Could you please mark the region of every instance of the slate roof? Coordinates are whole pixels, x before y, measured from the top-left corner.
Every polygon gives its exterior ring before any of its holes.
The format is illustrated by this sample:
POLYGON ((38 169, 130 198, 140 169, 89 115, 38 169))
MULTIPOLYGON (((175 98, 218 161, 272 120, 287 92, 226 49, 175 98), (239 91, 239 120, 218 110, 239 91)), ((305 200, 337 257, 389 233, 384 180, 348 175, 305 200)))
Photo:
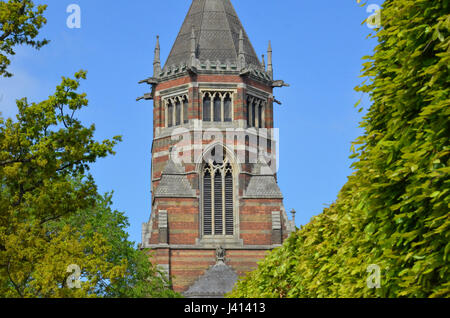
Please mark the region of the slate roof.
POLYGON ((278 198, 283 199, 283 196, 273 173, 272 169, 264 162, 259 161, 253 165, 252 173, 253 175, 250 180, 245 193, 245 197, 250 198, 278 198))
POLYGON ((278 198, 283 199, 283 196, 279 187, 273 175, 256 175, 251 177, 249 184, 245 193, 245 197, 250 198, 278 198))
POLYGON ((176 164, 170 159, 162 173, 161 181, 155 191, 154 196, 155 198, 160 197, 176 197, 189 198, 196 197, 195 191, 192 188, 185 174, 184 174, 182 166, 176 164))
POLYGON ((168 175, 173 175, 184 174, 183 168, 181 165, 177 164, 172 160, 169 160, 166 165, 162 173, 168 175))
POLYGON ((202 64, 207 60, 213 63, 219 61, 224 64, 228 62, 231 64, 238 64, 239 40, 240 31, 243 30, 244 40, 244 52, 246 63, 258 69, 264 70, 262 64, 258 58, 252 45, 232 5, 230 0, 193 0, 191 6, 166 62, 163 71, 166 72, 168 67, 189 62, 191 55, 191 41, 192 27, 194 27, 195 33, 197 50, 196 55, 202 64))
POLYGON ((210 298, 223 297, 226 293, 231 292, 234 286, 238 279, 238 276, 231 267, 222 262, 220 262, 215 265, 205 272, 205 274, 198 279, 184 294, 185 297, 192 298, 210 298))

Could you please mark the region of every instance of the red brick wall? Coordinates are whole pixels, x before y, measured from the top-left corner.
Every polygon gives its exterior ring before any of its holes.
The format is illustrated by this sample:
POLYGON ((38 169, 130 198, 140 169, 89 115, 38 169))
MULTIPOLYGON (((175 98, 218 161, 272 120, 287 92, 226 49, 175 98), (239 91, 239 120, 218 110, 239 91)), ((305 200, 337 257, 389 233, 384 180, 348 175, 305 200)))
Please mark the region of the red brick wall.
POLYGON ((201 276, 202 276, 209 267, 215 264, 215 250, 171 250, 171 270, 170 274, 172 278, 173 287, 176 292, 184 292, 201 276))
MULTIPOLYGON (((195 249, 196 239, 200 237, 199 229, 200 215, 198 198, 154 198, 152 202, 153 212, 153 226, 148 244, 159 244, 158 211, 166 210, 168 214, 168 244, 173 245, 192 245, 193 249, 154 249, 155 257, 151 260, 157 264, 170 264, 170 273, 172 277, 174 290, 180 292, 185 291, 216 262, 215 249, 195 249)), ((246 246, 272 246, 272 211, 282 211, 282 199, 240 199, 239 206, 240 238, 246 246)), ((156 86, 156 92, 194 82, 242 83, 260 89, 272 95, 273 88, 260 82, 234 75, 200 75, 196 76, 187 76, 161 83, 156 86)), ((239 276, 256 268, 258 262, 268 253, 267 249, 255 250, 250 248, 241 250, 235 249, 226 250, 226 263, 234 269, 239 276)), ((198 87, 190 87, 188 92, 189 102, 188 119, 202 119, 202 112, 198 87)), ((246 89, 238 88, 234 98, 234 120, 246 120, 246 89)), ((167 155, 152 159, 152 190, 156 189, 169 157, 167 155)), ((164 127, 165 121, 165 112, 159 95, 155 98, 154 115, 154 127, 164 127)), ((170 137, 155 141, 153 147, 154 154, 167 150, 177 142, 169 141, 170 137)), ((267 129, 273 127, 273 100, 269 99, 265 115, 267 129)), ((239 179, 239 196, 243 195, 250 177, 246 174, 240 174, 239 179)), ((199 195, 198 182, 198 177, 195 173, 187 176, 193 188, 199 195)), ((186 172, 196 171, 196 164, 189 164, 185 166, 186 172)), ((242 171, 252 171, 252 165, 242 165, 242 171)))
POLYGON ((282 199, 242 199, 240 207, 240 236, 244 241, 244 245, 272 245, 272 211, 281 211, 282 203, 282 199))
MULTIPOLYGON (((184 292, 211 266, 215 264, 215 250, 178 250, 156 249, 154 261, 158 264, 170 264, 170 274, 172 276, 174 291, 184 292)), ((240 210, 240 236, 244 241, 244 245, 272 245, 272 211, 280 210, 282 203, 280 199, 242 199, 240 210)), ((168 210, 169 244, 174 245, 194 245, 199 235, 199 208, 197 199, 161 199, 157 198, 156 203, 159 210, 168 210)), ((257 263, 262 260, 268 251, 247 249, 237 250, 230 249, 226 251, 226 263, 234 269, 239 276, 241 276, 257 267, 257 263)), ((150 244, 158 244, 158 225, 156 212, 153 228, 153 233, 150 244)))
MULTIPOLYGON (((171 250, 170 255, 170 262, 172 281, 174 290, 178 292, 184 292, 188 290, 188 288, 212 266, 216 263, 215 256, 216 250, 171 250)), ((243 276, 247 272, 256 268, 258 262, 263 259, 268 251, 266 250, 226 250, 226 262, 239 276, 243 276)))
MULTIPOLYGON (((188 244, 192 245, 195 244, 195 239, 199 237, 199 212, 198 199, 192 198, 174 198, 172 199, 160 198, 155 199, 155 206, 157 206, 157 211, 154 211, 155 217, 153 224, 153 229, 152 233, 158 232, 158 211, 163 210, 167 211, 168 217, 168 229, 169 233, 168 238, 169 244, 181 244, 185 245, 188 244)), ((160 239, 151 237, 150 244, 158 244, 160 239)))

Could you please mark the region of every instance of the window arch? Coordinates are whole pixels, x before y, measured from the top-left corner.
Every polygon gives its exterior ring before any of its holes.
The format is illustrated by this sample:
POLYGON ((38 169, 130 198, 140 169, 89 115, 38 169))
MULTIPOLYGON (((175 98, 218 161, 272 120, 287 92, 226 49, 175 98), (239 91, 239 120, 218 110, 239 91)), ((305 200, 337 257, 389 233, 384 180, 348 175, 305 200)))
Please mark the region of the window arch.
POLYGON ((258 124, 259 128, 264 128, 263 119, 264 111, 264 107, 263 103, 261 103, 258 109, 258 124))
POLYGON ((221 162, 212 161, 203 163, 202 167, 203 189, 202 193, 203 217, 203 236, 233 236, 235 232, 234 226, 235 222, 234 211, 234 186, 233 169, 231 164, 226 158, 221 162))
POLYGON ((251 106, 251 115, 252 113, 251 121, 251 125, 252 127, 256 127, 256 106, 257 108, 256 102, 253 102, 251 106))
POLYGON ((175 104, 175 126, 179 126, 181 123, 181 111, 182 113, 181 106, 181 102, 179 98, 177 98, 175 104))
POLYGON ((231 122, 233 119, 233 92, 225 91, 204 91, 202 100, 203 104, 202 110, 203 114, 203 121, 208 122, 231 122))
POLYGON ((172 127, 174 125, 173 121, 174 113, 173 105, 171 100, 169 100, 168 103, 167 107, 168 111, 168 127, 172 127))
POLYGON ((221 122, 222 120, 222 102, 220 97, 217 93, 214 99, 214 112, 213 110, 214 116, 214 122, 221 122))
POLYGON ((231 93, 227 93, 224 100, 224 121, 227 122, 231 122, 232 120, 232 100, 230 94, 231 93))
POLYGON ((211 97, 209 93, 206 93, 203 99, 203 121, 211 121, 211 97))
POLYGON ((187 124, 189 121, 189 107, 188 100, 187 96, 184 96, 183 99, 183 120, 184 124, 187 124))
POLYGON ((247 126, 249 127, 262 128, 266 128, 265 121, 265 111, 267 103, 265 100, 253 96, 247 95, 247 126))
POLYGON ((182 95, 171 97, 164 98, 163 105, 165 105, 165 127, 169 128, 179 126, 185 124, 189 122, 189 102, 187 94, 182 94, 182 95))
POLYGON ((247 98, 247 106, 246 104, 247 108, 247 126, 250 127, 251 127, 251 116, 252 118, 251 109, 251 105, 253 100, 249 95, 247 98))

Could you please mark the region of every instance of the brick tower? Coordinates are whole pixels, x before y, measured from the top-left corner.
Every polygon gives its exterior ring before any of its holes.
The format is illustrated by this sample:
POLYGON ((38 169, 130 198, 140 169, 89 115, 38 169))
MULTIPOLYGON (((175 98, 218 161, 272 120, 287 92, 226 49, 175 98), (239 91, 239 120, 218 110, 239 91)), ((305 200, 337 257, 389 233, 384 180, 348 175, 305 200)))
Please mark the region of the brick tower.
POLYGON ((159 36, 155 51, 153 76, 141 82, 151 85, 151 92, 139 99, 154 100, 154 111, 151 182, 152 208, 149 222, 143 224, 141 248, 152 250, 156 256, 152 260, 171 277, 174 290, 190 297, 220 297, 232 287, 238 277, 253 269, 266 253, 281 244, 295 226, 293 221, 289 221, 283 205, 283 197, 277 183, 276 132, 273 121, 273 87, 288 86, 282 81, 273 81, 272 50, 269 42, 266 68, 264 56, 259 60, 230 0, 193 0, 191 6, 164 67, 161 68, 159 36))

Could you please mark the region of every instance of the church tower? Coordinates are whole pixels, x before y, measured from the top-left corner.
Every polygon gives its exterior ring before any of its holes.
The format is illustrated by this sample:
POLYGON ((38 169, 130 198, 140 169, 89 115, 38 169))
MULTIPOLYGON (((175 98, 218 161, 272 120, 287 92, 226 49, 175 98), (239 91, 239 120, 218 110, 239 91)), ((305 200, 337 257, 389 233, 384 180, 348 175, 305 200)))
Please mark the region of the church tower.
POLYGON ((269 41, 266 67, 265 57, 258 58, 230 0, 193 0, 188 13, 165 64, 161 67, 159 38, 157 36, 153 67, 153 76, 141 82, 151 85, 151 92, 138 99, 153 100, 153 134, 151 179, 152 205, 149 223, 143 223, 141 248, 154 251, 153 261, 171 277, 174 290, 190 297, 219 297, 230 291, 238 276, 256 268, 257 263, 271 250, 281 245, 295 226, 293 221, 289 221, 283 205, 283 197, 277 182, 277 132, 274 128, 274 87, 289 86, 282 81, 273 80, 272 49, 269 41))

